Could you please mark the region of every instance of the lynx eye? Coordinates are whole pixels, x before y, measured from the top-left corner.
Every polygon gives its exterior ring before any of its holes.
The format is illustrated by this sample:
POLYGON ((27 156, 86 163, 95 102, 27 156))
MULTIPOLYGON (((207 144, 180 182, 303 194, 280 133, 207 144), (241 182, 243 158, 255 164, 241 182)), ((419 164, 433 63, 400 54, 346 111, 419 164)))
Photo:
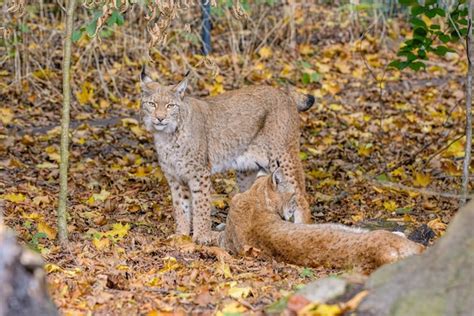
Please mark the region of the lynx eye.
POLYGON ((176 104, 170 103, 166 105, 166 107, 167 109, 171 109, 177 106, 176 104))
POLYGON ((148 107, 153 108, 153 109, 156 108, 156 103, 152 102, 145 102, 144 105, 148 107))

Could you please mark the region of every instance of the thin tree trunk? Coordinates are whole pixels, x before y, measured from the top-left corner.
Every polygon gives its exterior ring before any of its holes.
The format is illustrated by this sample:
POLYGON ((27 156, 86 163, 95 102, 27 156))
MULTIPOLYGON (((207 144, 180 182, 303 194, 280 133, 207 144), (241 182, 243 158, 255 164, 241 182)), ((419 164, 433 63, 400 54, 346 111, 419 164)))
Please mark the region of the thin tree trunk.
POLYGON ((468 69, 466 79, 466 132, 465 155, 463 163, 462 190, 461 207, 465 204, 467 200, 469 185, 469 170, 471 159, 472 137, 472 82, 474 70, 474 64, 473 66, 474 58, 472 28, 472 24, 474 4, 474 0, 469 0, 468 17, 468 32, 466 40, 466 45, 468 64, 468 69))
POLYGON ((60 186, 59 201, 57 213, 58 219, 58 233, 60 242, 63 244, 67 243, 68 234, 67 229, 67 193, 69 146, 70 103, 71 103, 70 71, 72 42, 72 37, 74 17, 74 12, 76 4, 76 0, 69 0, 67 4, 66 15, 66 33, 64 38, 63 55, 63 64, 62 68, 63 74, 63 104, 61 126, 60 167, 60 186))

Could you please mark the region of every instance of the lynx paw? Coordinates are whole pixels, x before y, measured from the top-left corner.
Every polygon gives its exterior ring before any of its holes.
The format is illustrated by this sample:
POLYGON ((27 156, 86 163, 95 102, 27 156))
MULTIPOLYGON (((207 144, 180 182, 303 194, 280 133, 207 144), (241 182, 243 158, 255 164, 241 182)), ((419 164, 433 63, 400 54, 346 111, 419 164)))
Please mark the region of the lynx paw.
POLYGON ((211 246, 219 246, 221 237, 223 234, 223 232, 218 232, 211 231, 211 232, 206 234, 195 236, 197 235, 193 235, 193 240, 194 242, 202 245, 211 246))

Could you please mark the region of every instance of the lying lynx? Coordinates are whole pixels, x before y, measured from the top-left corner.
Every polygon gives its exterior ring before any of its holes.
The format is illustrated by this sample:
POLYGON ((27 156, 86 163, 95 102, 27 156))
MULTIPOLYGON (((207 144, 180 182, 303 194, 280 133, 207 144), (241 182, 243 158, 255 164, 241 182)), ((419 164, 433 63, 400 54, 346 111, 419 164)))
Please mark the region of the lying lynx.
POLYGON ((184 96, 187 85, 186 77, 181 83, 171 86, 163 86, 153 80, 143 72, 141 76, 142 90, 142 110, 144 125, 153 135, 160 165, 170 185, 178 234, 193 235, 193 240, 202 243, 216 243, 218 232, 211 232, 210 203, 211 174, 232 169, 237 170, 237 182, 242 193, 255 181, 257 171, 255 161, 264 166, 275 168, 276 157, 280 158, 282 168, 286 176, 295 187, 295 196, 294 205, 285 212, 285 219, 293 218, 296 223, 310 222, 311 216, 305 197, 304 175, 299 157, 299 118, 298 111, 305 111, 313 105, 315 97, 300 94, 293 90, 285 91, 267 86, 255 86, 224 93, 218 96, 201 99, 184 96))
POLYGON ((381 265, 393 262, 404 257, 422 252, 424 247, 401 236, 391 232, 381 230, 371 231, 356 229, 336 224, 296 224, 282 220, 282 215, 294 197, 294 189, 279 168, 271 176, 259 176, 249 191, 233 196, 224 234, 220 243, 227 250, 234 253, 241 253, 245 248, 250 247, 259 249, 266 255, 273 257, 278 260, 300 265, 313 267, 324 266, 332 268, 355 268, 364 273, 368 273, 381 265))

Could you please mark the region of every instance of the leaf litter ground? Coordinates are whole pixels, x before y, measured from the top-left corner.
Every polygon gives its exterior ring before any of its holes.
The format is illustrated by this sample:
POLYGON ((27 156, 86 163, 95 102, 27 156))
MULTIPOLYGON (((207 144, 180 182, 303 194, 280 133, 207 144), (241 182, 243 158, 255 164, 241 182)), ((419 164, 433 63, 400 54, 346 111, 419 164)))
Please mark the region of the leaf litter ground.
MULTIPOLYGON (((323 268, 311 269, 259 259, 258 250, 250 250, 246 256, 232 257, 217 248, 197 246, 184 237, 173 236, 174 224, 171 213, 171 197, 165 180, 158 166, 150 136, 139 125, 138 105, 140 63, 98 43, 82 39, 77 45, 74 85, 75 97, 72 113, 73 121, 69 185, 69 227, 71 243, 64 252, 57 245, 54 213, 57 204, 59 147, 60 71, 58 67, 38 69, 19 87, 2 83, 13 79, 13 71, 2 72, 0 135, 2 207, 6 224, 15 230, 23 242, 41 253, 45 259, 51 293, 56 303, 64 314, 141 314, 156 315, 163 312, 230 313, 261 312, 270 305, 278 310, 279 304, 291 291, 314 279, 338 272, 323 268), (81 54, 91 53, 91 46, 100 49, 109 62, 100 75, 94 67, 81 69, 81 54), (112 90, 107 92, 102 81, 112 90)), ((243 57, 247 63, 239 81, 235 79, 230 55, 224 51, 212 57, 221 74, 214 76, 209 69, 198 68, 190 93, 194 95, 216 94, 246 84, 276 84, 288 82, 319 98, 314 108, 302 115, 301 158, 304 164, 308 196, 316 222, 334 222, 357 226, 402 230, 409 234, 422 224, 428 225, 440 237, 458 206, 456 195, 460 181, 460 169, 463 152, 463 91, 462 76, 466 67, 462 56, 451 54, 430 64, 426 72, 417 74, 383 69, 392 58, 398 42, 390 36, 382 38, 367 33, 359 40, 350 40, 349 28, 333 22, 338 18, 333 11, 318 7, 298 15, 313 14, 299 31, 301 38, 295 56, 276 46, 263 46, 253 54, 243 57)), ((232 174, 214 176, 213 226, 224 222, 229 198, 236 191, 232 174)), ((158 63, 159 73, 172 83, 180 79, 175 65, 199 64, 202 56, 155 53, 151 56, 158 63)), ((391 31, 398 23, 393 21, 388 26, 391 31)), ((53 59, 60 57, 60 51, 55 51, 53 59)))

